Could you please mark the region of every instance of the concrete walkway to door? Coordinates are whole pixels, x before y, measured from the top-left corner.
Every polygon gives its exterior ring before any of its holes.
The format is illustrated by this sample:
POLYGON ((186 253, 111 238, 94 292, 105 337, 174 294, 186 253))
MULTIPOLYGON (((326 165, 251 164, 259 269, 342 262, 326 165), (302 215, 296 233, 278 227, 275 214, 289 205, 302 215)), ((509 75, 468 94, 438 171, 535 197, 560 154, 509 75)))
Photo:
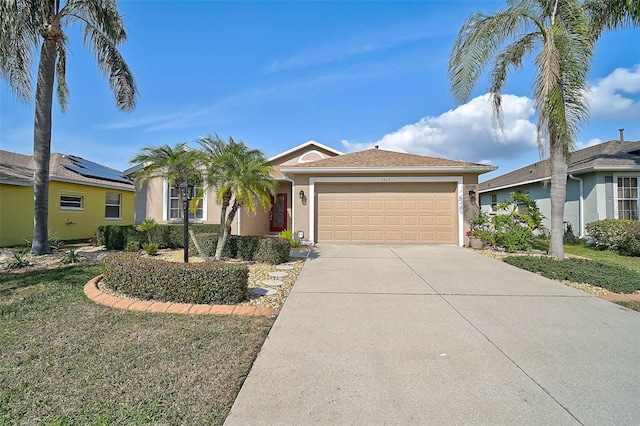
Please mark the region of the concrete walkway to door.
POLYGON ((307 262, 270 333, 226 420, 226 425, 387 424, 537 424, 640 425, 640 314, 539 276, 459 247, 407 245, 320 245, 315 248, 315 257, 307 262))

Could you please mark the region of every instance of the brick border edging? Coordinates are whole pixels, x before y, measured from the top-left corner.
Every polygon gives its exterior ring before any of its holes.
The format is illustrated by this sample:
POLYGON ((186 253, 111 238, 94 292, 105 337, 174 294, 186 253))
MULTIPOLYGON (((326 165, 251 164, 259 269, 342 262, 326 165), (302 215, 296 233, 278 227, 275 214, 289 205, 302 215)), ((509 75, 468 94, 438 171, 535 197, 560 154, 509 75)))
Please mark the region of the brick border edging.
POLYGON ((250 316, 274 316, 280 312, 273 309, 253 306, 235 305, 212 305, 146 301, 126 299, 106 294, 99 289, 98 284, 104 275, 98 275, 86 283, 84 287, 84 292, 87 297, 94 302, 111 308, 143 312, 188 314, 197 315, 227 315, 250 316))

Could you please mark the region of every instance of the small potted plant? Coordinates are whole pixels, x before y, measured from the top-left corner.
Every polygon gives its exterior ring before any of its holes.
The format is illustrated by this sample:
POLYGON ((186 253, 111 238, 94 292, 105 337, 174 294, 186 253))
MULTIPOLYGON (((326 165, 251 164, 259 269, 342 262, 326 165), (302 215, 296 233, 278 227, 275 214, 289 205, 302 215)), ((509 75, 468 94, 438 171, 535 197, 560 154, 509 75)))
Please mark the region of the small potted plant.
POLYGON ((479 249, 483 248, 484 244, 484 241, 477 235, 477 231, 475 230, 470 230, 468 231, 467 231, 466 235, 469 239, 469 247, 475 249, 479 249))

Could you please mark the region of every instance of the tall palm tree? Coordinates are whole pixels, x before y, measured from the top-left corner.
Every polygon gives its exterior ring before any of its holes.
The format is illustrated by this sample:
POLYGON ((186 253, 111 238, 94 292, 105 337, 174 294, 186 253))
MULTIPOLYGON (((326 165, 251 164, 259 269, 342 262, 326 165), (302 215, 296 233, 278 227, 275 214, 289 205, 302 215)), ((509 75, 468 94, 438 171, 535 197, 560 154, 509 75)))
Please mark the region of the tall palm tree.
POLYGON ((506 8, 491 15, 476 13, 469 17, 461 29, 453 46, 448 69, 452 93, 459 102, 467 101, 487 64, 491 63, 489 92, 493 103, 494 112, 501 126, 501 92, 507 81, 507 73, 514 68, 520 68, 524 57, 536 51, 533 96, 538 113, 537 138, 541 156, 549 155, 551 168, 551 240, 549 254, 559 259, 564 258, 563 235, 564 208, 566 197, 567 163, 579 125, 588 118, 588 106, 585 98, 586 78, 590 65, 593 49, 588 20, 582 3, 578 0, 508 0, 506 8))
POLYGON ((34 232, 31 252, 38 255, 50 252, 48 240, 48 225, 49 166, 52 124, 51 120, 54 83, 57 78, 57 94, 62 111, 67 110, 68 90, 65 78, 66 68, 67 37, 64 31, 69 24, 79 24, 83 30, 83 40, 86 47, 94 54, 101 72, 107 75, 119 109, 125 111, 131 110, 135 107, 136 93, 134 78, 116 47, 127 39, 122 19, 117 9, 116 0, 7 0, 0 2, 0 72, 18 97, 29 102, 32 96, 31 68, 32 60, 39 45, 40 49, 35 98, 34 143, 34 232))
POLYGON ((262 151, 248 148, 242 141, 236 142, 231 136, 226 142, 217 136, 199 138, 198 142, 203 148, 207 173, 207 182, 216 188, 217 201, 221 206, 220 224, 221 234, 216 248, 215 259, 220 260, 225 245, 231 232, 231 224, 240 207, 245 206, 250 213, 255 213, 258 204, 265 210, 271 206, 271 198, 277 187, 277 182, 270 176, 271 168, 262 151))
POLYGON ((585 0, 585 7, 591 18, 593 31, 596 38, 599 37, 603 30, 608 29, 613 29, 630 26, 640 27, 640 0, 585 0))
MULTIPOLYGON (((178 143, 173 147, 165 144, 159 147, 147 146, 141 149, 139 153, 130 160, 131 163, 142 164, 144 167, 134 174, 137 185, 141 185, 146 183, 155 178, 161 177, 166 179, 170 187, 174 188, 178 195, 179 201, 179 205, 182 205, 182 193, 180 190, 180 185, 187 182, 194 183, 198 183, 202 181, 202 174, 200 171, 200 162, 201 156, 200 152, 189 148, 186 143, 178 143)), ((180 209, 180 216, 182 216, 182 209, 180 209)))

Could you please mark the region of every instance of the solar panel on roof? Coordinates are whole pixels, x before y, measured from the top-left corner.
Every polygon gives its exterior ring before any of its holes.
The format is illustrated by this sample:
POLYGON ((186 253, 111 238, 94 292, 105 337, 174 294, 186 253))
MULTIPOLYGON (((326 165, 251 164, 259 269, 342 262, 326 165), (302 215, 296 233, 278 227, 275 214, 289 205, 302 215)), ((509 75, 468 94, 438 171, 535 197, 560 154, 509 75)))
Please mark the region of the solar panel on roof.
POLYGON ((131 184, 132 182, 118 171, 84 159, 73 155, 66 156, 73 162, 73 165, 64 165, 65 168, 86 177, 101 179, 122 183, 131 184))

